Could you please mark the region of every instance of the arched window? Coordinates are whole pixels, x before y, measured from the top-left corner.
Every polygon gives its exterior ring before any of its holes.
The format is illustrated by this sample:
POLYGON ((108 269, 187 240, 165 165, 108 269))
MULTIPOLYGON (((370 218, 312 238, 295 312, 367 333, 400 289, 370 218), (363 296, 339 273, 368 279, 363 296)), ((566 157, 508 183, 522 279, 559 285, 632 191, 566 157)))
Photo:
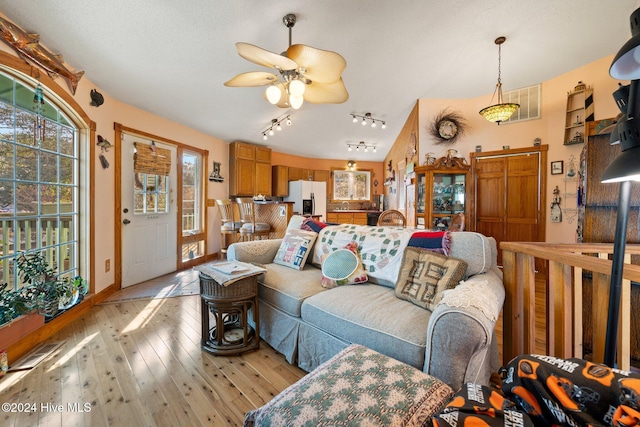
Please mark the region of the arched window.
POLYGON ((15 257, 22 252, 42 252, 49 264, 57 269, 58 273, 72 277, 79 273, 79 202, 80 153, 77 128, 68 117, 45 96, 41 86, 29 87, 16 78, 0 72, 0 283, 6 282, 17 288, 22 285, 17 276, 15 257))

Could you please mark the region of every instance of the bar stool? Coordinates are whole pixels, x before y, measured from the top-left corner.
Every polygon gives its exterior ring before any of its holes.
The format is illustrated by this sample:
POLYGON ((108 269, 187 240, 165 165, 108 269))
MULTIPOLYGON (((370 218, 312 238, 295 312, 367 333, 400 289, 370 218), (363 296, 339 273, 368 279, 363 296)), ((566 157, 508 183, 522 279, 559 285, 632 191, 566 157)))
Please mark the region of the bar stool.
POLYGON ((240 215, 240 220, 242 224, 239 230, 241 240, 252 240, 257 237, 262 237, 266 236, 268 237, 271 231, 271 227, 268 223, 262 222, 256 222, 255 213, 255 204, 253 199, 249 197, 244 198, 237 198, 236 201, 238 204, 240 215))
POLYGON ((216 203, 218 207, 221 218, 221 227, 220 231, 221 235, 221 253, 226 254, 228 249, 227 236, 232 236, 232 243, 238 241, 239 234, 239 230, 242 224, 240 221, 236 221, 235 219, 233 202, 229 199, 216 199, 216 203))

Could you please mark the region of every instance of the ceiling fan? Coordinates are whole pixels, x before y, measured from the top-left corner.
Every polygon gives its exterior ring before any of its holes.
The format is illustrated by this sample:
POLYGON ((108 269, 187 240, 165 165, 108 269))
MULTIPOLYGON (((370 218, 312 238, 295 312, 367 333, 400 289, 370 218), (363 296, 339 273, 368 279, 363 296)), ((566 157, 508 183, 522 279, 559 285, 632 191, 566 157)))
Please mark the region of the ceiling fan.
POLYGON ((223 84, 229 87, 248 87, 269 85, 265 92, 265 96, 270 103, 282 108, 300 108, 305 100, 312 103, 344 103, 349 97, 343 81, 341 75, 346 66, 346 61, 342 56, 334 52, 323 50, 300 44, 291 45, 291 38, 292 28, 296 22, 296 15, 288 14, 283 17, 283 23, 289 30, 289 46, 286 52, 277 54, 248 43, 240 42, 236 43, 238 54, 242 57, 256 64, 275 69, 277 74, 259 71, 242 73, 223 84))

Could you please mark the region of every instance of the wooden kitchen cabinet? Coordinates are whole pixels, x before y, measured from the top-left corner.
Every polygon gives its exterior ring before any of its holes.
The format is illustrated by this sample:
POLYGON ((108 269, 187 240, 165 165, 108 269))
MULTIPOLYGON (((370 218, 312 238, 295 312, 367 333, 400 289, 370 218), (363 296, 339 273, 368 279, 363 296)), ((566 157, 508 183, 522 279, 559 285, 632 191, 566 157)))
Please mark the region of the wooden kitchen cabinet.
POLYGON ((289 166, 276 165, 272 167, 272 196, 279 197, 288 197, 289 166))
POLYGON ((269 148, 243 142, 235 141, 230 144, 229 157, 229 192, 230 196, 253 196, 259 194, 270 196, 272 192, 271 183, 272 176, 271 171, 271 149, 269 148))
POLYGON ((350 224, 367 225, 367 212, 337 212, 327 212, 327 222, 331 223, 346 224, 350 224))

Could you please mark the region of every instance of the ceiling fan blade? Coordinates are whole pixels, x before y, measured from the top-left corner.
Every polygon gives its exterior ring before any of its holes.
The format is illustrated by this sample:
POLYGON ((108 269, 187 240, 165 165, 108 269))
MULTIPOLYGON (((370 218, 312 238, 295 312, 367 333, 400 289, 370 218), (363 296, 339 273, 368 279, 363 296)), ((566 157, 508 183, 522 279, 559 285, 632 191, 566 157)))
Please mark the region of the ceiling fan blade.
POLYGON ((323 50, 300 44, 296 44, 289 47, 287 51, 287 56, 296 62, 300 68, 306 68, 305 76, 313 82, 332 83, 340 79, 343 71, 346 67, 346 60, 340 55, 334 52, 323 50))
POLYGON ((313 103, 332 103, 337 104, 344 103, 349 97, 349 95, 341 77, 338 81, 331 83, 320 83, 314 82, 307 86, 304 95, 304 100, 313 103))
POLYGON ((266 72, 245 72, 247 73, 242 73, 234 77, 228 81, 224 83, 225 86, 232 87, 245 87, 262 86, 266 85, 271 84, 278 80, 278 77, 274 74, 266 72))
POLYGON ((242 42, 238 42, 236 45, 238 53, 241 57, 259 65, 280 70, 293 70, 298 68, 298 64, 293 60, 287 57, 272 52, 251 44, 242 42))

